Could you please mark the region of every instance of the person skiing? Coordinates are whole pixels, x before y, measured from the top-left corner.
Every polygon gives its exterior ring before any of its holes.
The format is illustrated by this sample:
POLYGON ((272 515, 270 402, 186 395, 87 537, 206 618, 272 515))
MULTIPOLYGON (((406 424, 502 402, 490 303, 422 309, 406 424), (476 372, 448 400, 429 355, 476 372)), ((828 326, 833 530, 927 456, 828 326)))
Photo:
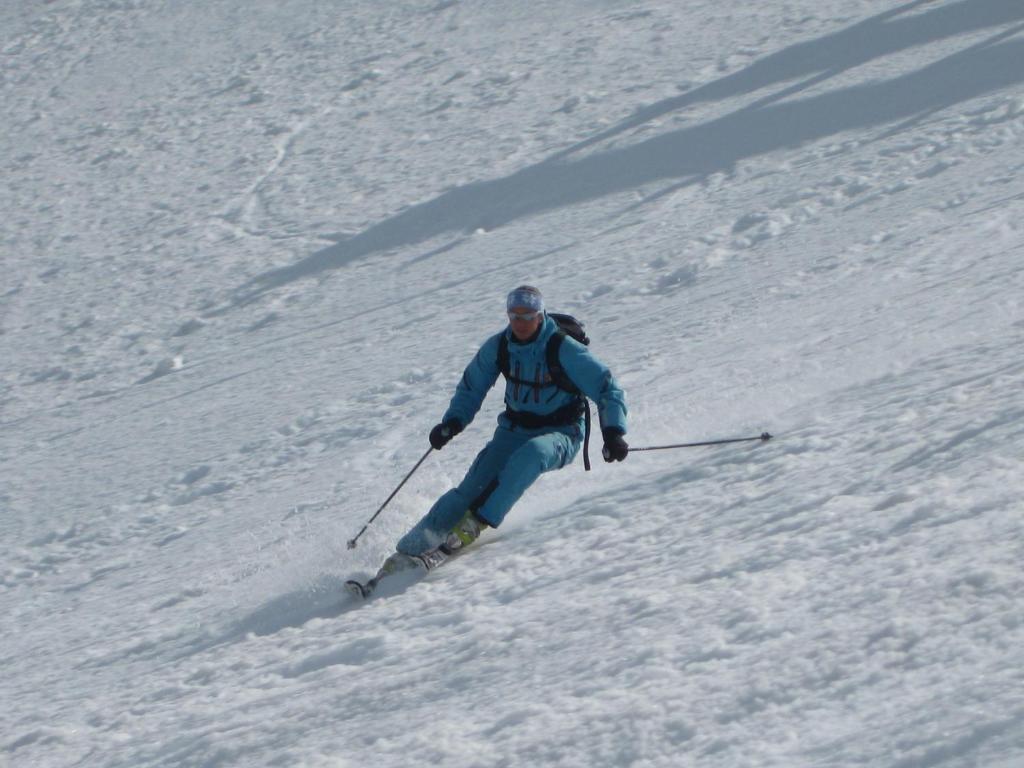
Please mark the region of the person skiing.
POLYGON ((542 473, 562 468, 574 460, 582 444, 586 397, 596 402, 604 444, 603 455, 607 462, 626 460, 628 453, 625 396, 606 365, 593 356, 588 348, 563 332, 556 321, 547 314, 540 290, 523 284, 510 292, 506 300, 508 327, 487 339, 469 364, 442 419, 429 433, 430 446, 439 451, 472 422, 492 386, 503 372, 506 377, 503 412, 498 416, 498 425, 490 442, 481 450, 459 485, 443 494, 421 520, 398 541, 395 553, 386 561, 377 578, 399 570, 420 566, 428 569, 445 560, 450 554, 476 540, 483 529, 499 527, 514 504, 542 473), (549 365, 549 339, 561 334, 556 361, 576 391, 563 390, 549 365))

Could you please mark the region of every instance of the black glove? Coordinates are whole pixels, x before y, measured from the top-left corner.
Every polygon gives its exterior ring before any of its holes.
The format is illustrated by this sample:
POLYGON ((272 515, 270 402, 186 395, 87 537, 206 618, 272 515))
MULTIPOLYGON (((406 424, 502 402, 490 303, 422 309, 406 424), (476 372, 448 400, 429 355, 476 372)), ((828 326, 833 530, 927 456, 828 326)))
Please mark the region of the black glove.
POLYGON ((629 449, 628 445, 623 438, 623 434, 620 429, 612 427, 602 429, 602 433, 604 441, 603 454, 605 461, 609 463, 613 461, 622 461, 626 459, 629 449))
POLYGON ((429 439, 431 446, 436 450, 440 450, 455 436, 463 430, 462 424, 458 420, 450 419, 437 425, 430 432, 429 439))

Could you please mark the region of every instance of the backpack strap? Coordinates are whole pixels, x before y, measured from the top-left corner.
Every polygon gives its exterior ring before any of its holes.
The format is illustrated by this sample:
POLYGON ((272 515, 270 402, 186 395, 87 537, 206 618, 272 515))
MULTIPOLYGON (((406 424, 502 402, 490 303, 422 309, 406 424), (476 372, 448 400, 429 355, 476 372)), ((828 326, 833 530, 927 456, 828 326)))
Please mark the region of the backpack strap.
POLYGON ((582 394, 565 372, 561 364, 559 355, 561 346, 567 334, 564 330, 559 329, 549 338, 546 348, 546 361, 549 373, 554 383, 561 389, 571 394, 582 394))
POLYGON ((546 360, 549 373, 556 386, 571 394, 577 395, 579 399, 583 403, 585 410, 584 463, 585 471, 591 471, 591 466, 589 456, 589 443, 591 432, 591 413, 589 400, 582 393, 565 372, 561 364, 559 355, 561 346, 567 334, 561 327, 557 332, 550 337, 546 349, 546 360))
POLYGON ((546 361, 551 377, 549 382, 540 382, 519 378, 512 373, 509 349, 509 341, 506 335, 502 334, 499 338, 497 354, 497 364, 500 374, 513 383, 531 387, 547 387, 554 386, 576 395, 579 391, 564 372, 558 358, 558 349, 566 333, 559 331, 549 339, 546 349, 546 361))
MULTIPOLYGON (((560 327, 549 339, 546 346, 546 363, 553 384, 559 388, 571 394, 582 395, 581 390, 576 386, 565 372, 559 358, 561 345, 568 334, 560 327)), ((497 365, 500 373, 508 380, 520 381, 512 377, 509 348, 509 341, 506 334, 502 333, 499 337, 497 356, 497 365)), ((521 383, 534 385, 536 383, 523 380, 521 383)))
POLYGON ((499 342, 497 354, 497 362, 500 373, 506 378, 510 378, 511 372, 510 368, 509 349, 509 342, 506 333, 501 333, 499 337, 499 342))

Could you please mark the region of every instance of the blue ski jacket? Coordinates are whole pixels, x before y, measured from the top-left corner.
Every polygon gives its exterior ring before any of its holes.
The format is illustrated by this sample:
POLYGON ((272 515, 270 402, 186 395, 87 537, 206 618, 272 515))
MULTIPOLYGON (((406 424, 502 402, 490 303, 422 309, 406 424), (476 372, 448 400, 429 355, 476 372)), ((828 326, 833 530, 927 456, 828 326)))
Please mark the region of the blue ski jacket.
MULTIPOLYGON (((508 338, 509 364, 512 378, 533 383, 529 384, 506 381, 504 400, 507 409, 541 416, 549 415, 574 402, 576 396, 561 389, 554 384, 549 373, 546 359, 548 339, 559 330, 557 323, 545 314, 544 322, 535 337, 526 342, 520 342, 508 327, 486 340, 467 367, 445 414, 443 420, 456 419, 465 427, 472 422, 488 393, 501 373, 498 360, 499 341, 502 335, 508 338)), ((594 357, 586 346, 567 336, 559 348, 559 362, 568 377, 597 407, 601 428, 618 428, 625 434, 627 410, 624 393, 605 364, 594 357)), ((579 437, 582 429, 582 416, 579 423, 561 429, 579 437)), ((512 430, 513 422, 503 413, 498 416, 499 425, 512 430)))

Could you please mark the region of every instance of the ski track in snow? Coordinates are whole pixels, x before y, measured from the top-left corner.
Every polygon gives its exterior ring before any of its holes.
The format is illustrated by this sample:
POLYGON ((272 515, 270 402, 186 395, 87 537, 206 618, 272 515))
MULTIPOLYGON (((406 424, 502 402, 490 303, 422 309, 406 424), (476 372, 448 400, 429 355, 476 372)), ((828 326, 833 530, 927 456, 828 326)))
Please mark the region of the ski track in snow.
POLYGON ((533 8, 442 1, 337 6, 293 0, 187 8, 141 0, 57 0, 0 9, 1 169, 0 422, 0 766, 716 766, 1018 767, 1024 760, 1024 542, 1020 527, 1024 426, 1024 226, 1024 6, 1016 0, 635 4, 623 8, 573 1, 533 8), (539 481, 504 524, 447 567, 360 605, 341 594, 345 578, 374 570, 398 537, 460 475, 489 435, 501 397, 491 395, 476 423, 418 473, 352 552, 344 546, 426 448, 426 437, 478 343, 499 328, 504 290, 525 281, 541 285, 552 307, 577 314, 629 393, 631 442, 636 446, 774 432, 769 443, 636 454, 620 466, 573 467, 539 481))

